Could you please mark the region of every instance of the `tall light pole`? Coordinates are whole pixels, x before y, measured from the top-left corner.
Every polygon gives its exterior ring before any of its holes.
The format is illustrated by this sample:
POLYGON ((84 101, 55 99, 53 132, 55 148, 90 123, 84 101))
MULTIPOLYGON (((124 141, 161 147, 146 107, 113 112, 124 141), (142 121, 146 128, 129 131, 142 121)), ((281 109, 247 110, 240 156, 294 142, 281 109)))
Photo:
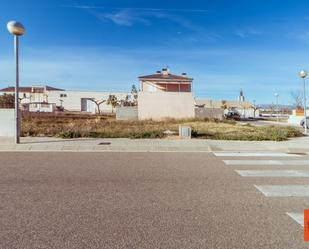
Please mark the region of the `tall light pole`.
POLYGON ((21 36, 24 34, 25 30, 24 26, 20 23, 16 21, 11 21, 7 23, 7 28, 9 32, 13 35, 14 35, 14 50, 15 54, 16 74, 15 95, 15 143, 18 144, 20 143, 20 121, 19 100, 19 36, 21 36))
POLYGON ((279 123, 279 114, 278 99, 279 95, 280 94, 276 93, 274 95, 276 98, 276 104, 277 112, 276 110, 277 116, 276 114, 277 118, 277 123, 279 123))
POLYGON ((305 134, 307 134, 307 123, 306 108, 306 85, 305 78, 306 78, 308 74, 306 70, 301 70, 299 74, 300 76, 303 80, 303 90, 304 106, 304 122, 305 130, 305 134))

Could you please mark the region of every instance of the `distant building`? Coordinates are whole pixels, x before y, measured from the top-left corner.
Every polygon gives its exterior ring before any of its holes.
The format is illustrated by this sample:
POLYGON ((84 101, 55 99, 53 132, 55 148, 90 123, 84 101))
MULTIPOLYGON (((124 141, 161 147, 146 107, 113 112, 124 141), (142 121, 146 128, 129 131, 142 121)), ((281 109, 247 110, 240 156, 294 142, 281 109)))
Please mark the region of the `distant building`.
MULTIPOLYGON (((56 103, 53 103, 49 101, 48 96, 53 92, 61 92, 65 90, 57 88, 56 88, 49 86, 33 86, 29 87, 19 87, 19 96, 20 102, 22 109, 31 111, 32 112, 52 112, 54 111, 56 107, 56 103)), ((15 87, 9 86, 9 87, 1 89, 0 90, 0 94, 14 94, 15 92, 15 87)))
MULTIPOLYGON (((108 99, 109 95, 115 95, 119 101, 121 100, 125 100, 128 95, 130 96, 130 93, 120 92, 110 92, 88 91, 67 91, 63 89, 56 88, 49 86, 33 86, 29 87, 19 87, 19 96, 21 103, 22 108, 31 112, 52 112, 58 108, 63 109, 68 111, 72 111, 90 113, 96 113, 96 107, 95 103, 91 100, 103 101, 108 99)), ((0 89, 0 94, 14 94, 16 88, 12 87, 8 87, 6 88, 0 89)), ((102 112, 112 112, 112 107, 105 102, 99 107, 102 112)))
MULTIPOLYGON (((65 90, 57 88, 56 88, 49 86, 33 86, 29 87, 19 87, 19 97, 21 101, 22 105, 24 103, 30 103, 34 102, 38 103, 47 103, 48 101, 48 96, 50 92, 55 92, 53 91, 60 92, 65 90)), ((14 94, 15 92, 15 87, 10 86, 0 90, 0 94, 14 94)))
POLYGON ((168 68, 165 68, 161 71, 157 71, 156 74, 148 75, 139 77, 141 90, 138 94, 138 119, 155 119, 155 120, 167 118, 174 118, 178 119, 187 118, 195 118, 194 107, 194 100, 192 92, 192 85, 193 79, 187 76, 186 74, 178 75, 171 74, 168 68))
POLYGON ((243 91, 241 88, 240 92, 240 96, 239 94, 238 101, 241 102, 245 102, 245 97, 243 93, 243 91))
POLYGON ((92 113, 93 114, 97 112, 97 108, 95 103, 92 100, 99 102, 105 100, 105 102, 100 105, 100 111, 103 113, 112 113, 112 106, 107 104, 106 100, 108 99, 110 95, 115 95, 118 101, 125 100, 127 96, 131 96, 131 93, 123 92, 112 92, 90 91, 75 91, 67 90, 60 93, 55 91, 49 94, 49 101, 57 104, 57 106, 62 107, 64 110, 78 112, 92 113))
POLYGON ((165 68, 161 70, 163 71, 157 71, 157 73, 155 74, 144 76, 140 76, 139 78, 141 85, 141 91, 144 92, 191 92, 192 90, 192 83, 193 79, 189 77, 187 77, 186 73, 184 73, 180 76, 181 75, 175 75, 171 74, 169 68, 165 68))
POLYGON ((214 111, 216 115, 215 117, 217 117, 220 109, 221 109, 223 113, 227 113, 229 111, 234 111, 238 112, 241 116, 243 118, 250 118, 259 117, 259 112, 258 108, 251 103, 247 101, 240 101, 220 100, 199 99, 197 99, 195 103, 196 103, 196 107, 203 108, 214 111))

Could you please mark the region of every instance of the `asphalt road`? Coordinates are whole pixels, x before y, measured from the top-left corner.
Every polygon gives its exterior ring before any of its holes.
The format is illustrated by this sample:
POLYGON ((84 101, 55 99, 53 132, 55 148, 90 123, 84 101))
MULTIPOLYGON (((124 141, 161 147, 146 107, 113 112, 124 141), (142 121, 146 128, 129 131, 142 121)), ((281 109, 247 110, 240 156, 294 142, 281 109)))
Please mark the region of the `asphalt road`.
POLYGON ((309 178, 287 179, 257 178, 253 180, 238 175, 232 167, 224 164, 221 158, 215 156, 211 153, 33 153, 0 153, 0 249, 77 248, 201 248, 247 248, 287 249, 296 248, 309 248, 309 243, 303 242, 302 227, 284 213, 290 210, 300 210, 309 205, 308 198, 266 198, 254 187, 253 183, 265 184, 280 183, 298 183, 309 184, 309 178))

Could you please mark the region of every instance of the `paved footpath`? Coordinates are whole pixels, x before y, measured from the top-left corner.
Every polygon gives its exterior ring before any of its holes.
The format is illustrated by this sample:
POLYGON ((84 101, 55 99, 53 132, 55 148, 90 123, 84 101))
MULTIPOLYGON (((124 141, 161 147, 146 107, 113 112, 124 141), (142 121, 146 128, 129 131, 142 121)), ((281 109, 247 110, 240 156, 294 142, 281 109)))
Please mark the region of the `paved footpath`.
POLYGON ((303 242, 302 210, 309 207, 308 187, 309 156, 274 152, 243 152, 239 153, 222 151, 214 153, 111 153, 31 152, 0 152, 0 248, 7 249, 59 248, 64 249, 116 249, 120 248, 205 249, 301 249, 309 247, 308 243, 303 242))
POLYGON ((309 153, 309 137, 305 137, 297 138, 282 142, 266 141, 231 141, 215 140, 193 139, 187 139, 183 140, 179 139, 71 139, 49 138, 29 138, 31 137, 21 138, 21 144, 17 145, 13 144, 13 139, 0 137, 0 151, 48 151, 85 152, 97 152, 101 151, 118 152, 200 152, 223 151, 278 151, 294 153, 309 153))

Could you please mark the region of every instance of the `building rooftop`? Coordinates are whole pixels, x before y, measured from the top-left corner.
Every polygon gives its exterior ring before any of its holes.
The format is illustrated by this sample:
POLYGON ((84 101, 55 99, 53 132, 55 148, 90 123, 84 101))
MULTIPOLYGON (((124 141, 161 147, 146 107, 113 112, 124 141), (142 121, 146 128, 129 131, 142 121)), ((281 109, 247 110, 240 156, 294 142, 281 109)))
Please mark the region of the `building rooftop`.
POLYGON ((139 80, 146 80, 163 81, 161 80, 168 81, 173 81, 191 83, 193 80, 193 78, 188 77, 186 74, 178 75, 171 74, 168 68, 164 68, 166 69, 162 69, 162 71, 157 71, 157 73, 155 74, 150 75, 142 76, 139 77, 139 80))
MULTIPOLYGON (((32 87, 19 87, 19 91, 22 92, 27 93, 31 93, 32 91, 32 87)), ((15 87, 9 87, 11 86, 7 87, 2 89, 0 89, 0 92, 13 92, 15 91, 15 87)))
MULTIPOLYGON (((25 93, 29 93, 33 92, 33 87, 35 90, 35 88, 39 89, 46 88, 47 91, 65 91, 62 89, 56 88, 49 86, 34 86, 30 87, 19 87, 19 91, 25 93)), ((0 89, 0 92, 15 92, 15 87, 13 86, 8 86, 10 87, 5 87, 7 88, 0 89)))

